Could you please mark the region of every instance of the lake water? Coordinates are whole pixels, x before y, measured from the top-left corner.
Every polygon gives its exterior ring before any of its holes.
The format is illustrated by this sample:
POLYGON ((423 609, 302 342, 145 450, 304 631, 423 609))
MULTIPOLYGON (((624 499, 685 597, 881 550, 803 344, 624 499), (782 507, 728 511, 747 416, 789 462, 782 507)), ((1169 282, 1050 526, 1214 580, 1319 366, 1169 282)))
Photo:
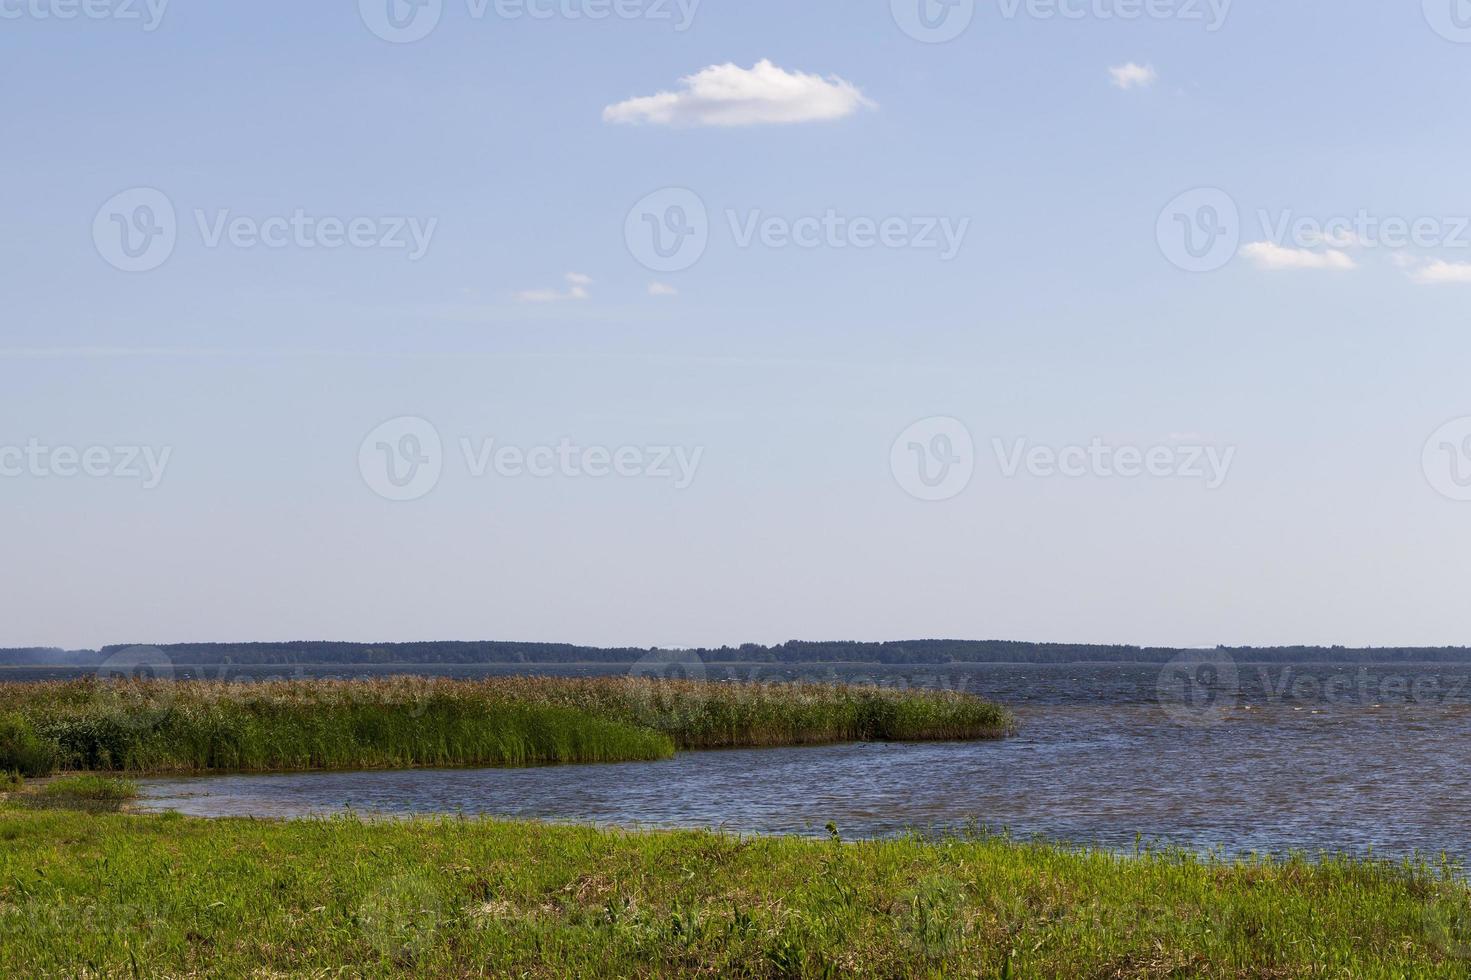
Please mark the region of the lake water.
MULTIPOLYGON (((1471 665, 1237 665, 1207 657, 1162 670, 1158 665, 977 666, 958 668, 836 668, 834 677, 970 690, 1016 706, 1021 734, 999 743, 868 744, 813 748, 688 753, 664 762, 513 770, 468 770, 237 776, 142 781, 143 808, 207 816, 304 816, 353 811, 387 815, 458 813, 652 827, 720 827, 739 832, 821 834, 830 820, 849 838, 890 835, 914 828, 940 831, 977 826, 1081 844, 1131 848, 1139 835, 1152 843, 1231 851, 1343 850, 1389 856, 1448 853, 1462 861, 1471 857, 1471 665)), ((741 676, 773 681, 812 672, 762 667, 741 676)))

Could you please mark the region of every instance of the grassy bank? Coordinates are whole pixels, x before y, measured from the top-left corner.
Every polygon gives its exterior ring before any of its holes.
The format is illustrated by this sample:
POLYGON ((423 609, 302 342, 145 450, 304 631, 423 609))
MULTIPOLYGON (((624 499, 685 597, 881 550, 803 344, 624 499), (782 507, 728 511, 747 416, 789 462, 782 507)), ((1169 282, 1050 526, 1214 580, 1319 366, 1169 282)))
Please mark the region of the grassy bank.
POLYGON ((1350 862, 1221 863, 1175 854, 1117 857, 993 839, 840 843, 792 839, 741 839, 704 833, 636 833, 452 819, 398 823, 221 821, 24 809, 9 805, 0 816, 0 976, 367 975, 581 977, 725 976, 738 977, 1465 977, 1471 953, 1470 892, 1441 869, 1350 862))
POLYGON ((919 740, 1000 737, 1012 723, 1005 710, 965 695, 811 685, 732 685, 626 679, 511 678, 479 681, 397 678, 362 682, 286 682, 258 684, 87 681, 0 685, 0 768, 37 776, 56 770, 147 772, 273 771, 428 766, 504 766, 659 759, 679 749, 810 744, 860 740, 919 740))

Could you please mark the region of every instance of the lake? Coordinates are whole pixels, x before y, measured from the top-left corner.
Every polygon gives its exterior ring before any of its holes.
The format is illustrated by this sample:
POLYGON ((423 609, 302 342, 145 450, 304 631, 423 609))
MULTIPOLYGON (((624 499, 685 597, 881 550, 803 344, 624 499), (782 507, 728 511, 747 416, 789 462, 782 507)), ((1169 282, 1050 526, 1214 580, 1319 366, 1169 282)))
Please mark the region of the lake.
POLYGON ((833 679, 968 690, 1015 706, 1022 727, 1016 737, 996 743, 887 744, 691 753, 663 762, 557 768, 231 776, 142 780, 142 808, 208 816, 292 817, 354 811, 381 815, 463 814, 652 827, 719 827, 738 832, 822 834, 829 820, 848 838, 886 836, 914 828, 941 831, 974 827, 1128 850, 1139 836, 1151 843, 1230 851, 1342 850, 1396 857, 1418 851, 1471 859, 1471 665, 1238 665, 1204 653, 1199 661, 1170 665, 974 665, 934 668, 878 668, 871 665, 707 668, 709 676, 764 680, 833 679))

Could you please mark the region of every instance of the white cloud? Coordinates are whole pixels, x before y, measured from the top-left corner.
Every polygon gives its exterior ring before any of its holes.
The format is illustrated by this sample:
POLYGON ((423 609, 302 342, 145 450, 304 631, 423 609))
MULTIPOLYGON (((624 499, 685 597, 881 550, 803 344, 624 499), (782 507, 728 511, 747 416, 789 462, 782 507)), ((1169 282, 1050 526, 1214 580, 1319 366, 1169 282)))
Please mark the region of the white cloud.
POLYGON ((604 122, 666 125, 741 126, 829 121, 844 118, 864 108, 877 108, 856 86, 838 77, 785 71, 764 59, 748 70, 733 64, 711 66, 681 79, 681 90, 631 99, 604 108, 604 122))
POLYGON ((1471 284, 1471 263, 1454 263, 1442 260, 1436 260, 1410 274, 1415 283, 1426 285, 1459 284, 1471 284))
POLYGON ((1343 252, 1331 251, 1320 252, 1286 247, 1266 241, 1244 245, 1240 252, 1259 268, 1275 271, 1286 270, 1349 270, 1358 267, 1353 258, 1343 252))
POLYGON ((1130 62, 1121 66, 1108 68, 1114 87, 1125 90, 1152 86, 1158 79, 1158 72, 1151 66, 1130 62))
POLYGON ((589 294, 586 287, 594 282, 588 275, 569 271, 564 277, 570 286, 565 292, 554 289, 534 289, 517 292, 514 296, 519 303, 552 303, 568 300, 586 300, 589 294))
POLYGON ((652 282, 648 288, 648 296, 661 297, 677 296, 680 293, 676 287, 665 283, 657 282, 652 282))

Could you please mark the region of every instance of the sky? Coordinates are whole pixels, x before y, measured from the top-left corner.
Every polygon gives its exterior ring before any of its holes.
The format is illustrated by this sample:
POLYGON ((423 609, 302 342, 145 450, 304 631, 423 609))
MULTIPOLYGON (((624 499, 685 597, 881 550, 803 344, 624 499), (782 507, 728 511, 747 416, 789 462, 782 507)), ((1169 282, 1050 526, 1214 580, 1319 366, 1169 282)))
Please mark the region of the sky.
POLYGON ((930 637, 1193 646, 1232 644, 1452 645, 1471 642, 1465 590, 1471 567, 1471 197, 1465 103, 1471 71, 1471 3, 1185 0, 383 0, 209 4, 191 0, 0 0, 0 508, 0 646, 225 641, 490 639, 646 646, 930 637))

